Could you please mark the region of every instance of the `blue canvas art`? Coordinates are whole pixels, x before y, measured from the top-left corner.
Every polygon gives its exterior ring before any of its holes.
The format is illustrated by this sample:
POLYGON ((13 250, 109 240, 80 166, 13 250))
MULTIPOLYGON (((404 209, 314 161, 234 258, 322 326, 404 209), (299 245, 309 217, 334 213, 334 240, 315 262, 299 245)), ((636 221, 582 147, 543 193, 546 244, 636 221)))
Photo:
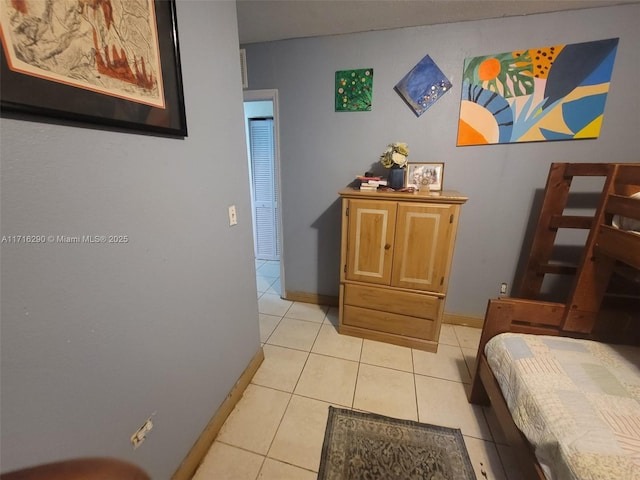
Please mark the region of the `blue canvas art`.
POLYGON ((394 88, 412 110, 418 117, 424 113, 429 107, 450 90, 452 84, 434 62, 428 54, 410 70, 394 88))

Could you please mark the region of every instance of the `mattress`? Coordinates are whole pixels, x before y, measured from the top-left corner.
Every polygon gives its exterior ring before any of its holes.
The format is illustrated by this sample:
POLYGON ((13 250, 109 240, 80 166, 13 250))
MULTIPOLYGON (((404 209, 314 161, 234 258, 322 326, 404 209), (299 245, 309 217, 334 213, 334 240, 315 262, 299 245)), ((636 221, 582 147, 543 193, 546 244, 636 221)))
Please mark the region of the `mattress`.
POLYGON ((560 337, 504 333, 493 338, 486 344, 485 353, 490 367, 496 378, 516 425, 535 448, 536 456, 549 480, 640 480, 640 347, 610 345, 591 341, 560 337))

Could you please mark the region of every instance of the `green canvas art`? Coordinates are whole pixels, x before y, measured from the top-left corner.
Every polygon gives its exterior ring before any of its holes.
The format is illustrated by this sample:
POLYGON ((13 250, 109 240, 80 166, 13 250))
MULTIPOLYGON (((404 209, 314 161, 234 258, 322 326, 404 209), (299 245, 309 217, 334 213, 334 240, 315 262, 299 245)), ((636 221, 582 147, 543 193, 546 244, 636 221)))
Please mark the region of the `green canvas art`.
POLYGON ((341 112, 371 111, 372 102, 373 74, 373 68, 363 69, 337 71, 335 75, 335 112, 341 112))

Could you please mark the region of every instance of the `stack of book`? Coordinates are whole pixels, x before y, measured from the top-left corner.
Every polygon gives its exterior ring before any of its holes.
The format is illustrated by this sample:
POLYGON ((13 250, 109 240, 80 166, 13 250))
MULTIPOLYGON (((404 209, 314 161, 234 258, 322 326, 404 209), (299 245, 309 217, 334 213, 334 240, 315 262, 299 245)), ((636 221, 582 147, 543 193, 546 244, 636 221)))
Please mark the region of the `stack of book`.
POLYGON ((360 176, 356 179, 360 181, 360 191, 376 191, 379 186, 386 186, 388 182, 380 177, 364 176, 360 176))

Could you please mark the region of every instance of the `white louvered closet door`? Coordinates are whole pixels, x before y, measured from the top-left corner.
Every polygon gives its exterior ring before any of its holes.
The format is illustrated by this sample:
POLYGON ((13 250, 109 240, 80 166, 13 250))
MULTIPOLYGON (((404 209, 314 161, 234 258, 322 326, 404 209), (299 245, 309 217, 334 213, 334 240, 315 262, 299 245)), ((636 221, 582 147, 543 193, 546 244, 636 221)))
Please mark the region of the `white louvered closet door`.
POLYGON ((278 223, 277 195, 278 183, 275 173, 274 148, 274 139, 273 118, 267 119, 249 119, 249 126, 251 158, 254 218, 255 246, 256 258, 266 260, 279 260, 278 223))

